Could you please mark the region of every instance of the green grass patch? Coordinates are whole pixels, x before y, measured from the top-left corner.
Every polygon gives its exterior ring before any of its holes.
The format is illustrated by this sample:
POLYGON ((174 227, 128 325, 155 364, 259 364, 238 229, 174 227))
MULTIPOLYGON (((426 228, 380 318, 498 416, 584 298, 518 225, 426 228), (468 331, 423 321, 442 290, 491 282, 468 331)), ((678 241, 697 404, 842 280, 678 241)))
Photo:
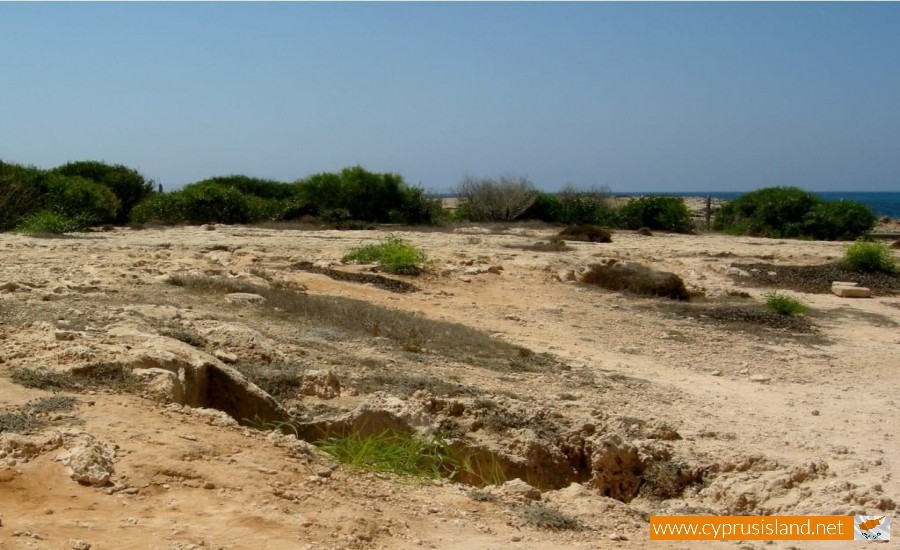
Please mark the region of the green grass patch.
POLYGON ((419 265, 426 261, 427 257, 418 247, 394 235, 390 235, 375 244, 366 245, 351 249, 344 257, 343 261, 354 261, 362 263, 377 263, 387 272, 398 274, 417 274, 421 271, 419 265))
POLYGON ((347 436, 327 439, 316 443, 320 449, 349 467, 427 479, 447 478, 464 481, 476 485, 500 484, 506 480, 504 473, 495 459, 486 464, 476 453, 463 449, 459 449, 440 436, 426 438, 414 434, 388 431, 370 436, 354 433, 347 436))
POLYGON ((82 221, 48 210, 43 210, 23 218, 16 228, 16 232, 29 235, 34 235, 47 234, 56 235, 84 230, 86 226, 82 221))
POLYGON ((774 292, 767 295, 765 305, 770 310, 781 315, 792 316, 805 313, 809 309, 806 305, 800 301, 787 295, 774 292))
POLYGON ((891 249, 884 243, 875 242, 857 241, 848 247, 845 253, 843 264, 845 268, 857 272, 882 272, 890 274, 897 272, 897 266, 892 254, 891 249))

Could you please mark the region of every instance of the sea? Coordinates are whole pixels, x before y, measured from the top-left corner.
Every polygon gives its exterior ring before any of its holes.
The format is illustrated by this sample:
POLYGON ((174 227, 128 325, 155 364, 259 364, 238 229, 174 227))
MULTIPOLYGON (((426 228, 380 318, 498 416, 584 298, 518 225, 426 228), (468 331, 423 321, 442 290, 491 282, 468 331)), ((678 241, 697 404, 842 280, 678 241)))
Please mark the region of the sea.
MULTIPOLYGON (((813 192, 822 199, 830 201, 839 200, 852 200, 868 205, 878 217, 900 218, 900 192, 813 192)), ((690 197, 710 197, 731 201, 745 193, 738 192, 675 192, 657 193, 649 192, 645 193, 629 192, 625 193, 613 191, 614 196, 636 196, 659 195, 690 197)))

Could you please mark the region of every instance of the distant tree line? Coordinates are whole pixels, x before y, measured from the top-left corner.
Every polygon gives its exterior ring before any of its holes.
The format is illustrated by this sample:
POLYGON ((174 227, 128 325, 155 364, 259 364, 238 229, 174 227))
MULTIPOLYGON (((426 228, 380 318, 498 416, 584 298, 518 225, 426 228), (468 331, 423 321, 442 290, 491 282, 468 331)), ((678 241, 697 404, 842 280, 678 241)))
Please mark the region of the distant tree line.
MULTIPOLYGON (((589 224, 610 228, 655 230, 686 233, 695 230, 690 212, 681 197, 644 195, 617 206, 608 187, 585 189, 568 186, 556 193, 540 191, 525 177, 478 178, 466 175, 456 188, 457 208, 445 211, 438 199, 429 198, 421 188, 408 185, 399 174, 370 172, 358 166, 331 173, 317 174, 288 183, 239 175, 215 177, 192 183, 177 191, 162 194, 162 186, 129 167, 94 161, 75 161, 48 170, 0 161, 0 231, 15 230, 28 233, 64 233, 104 224, 194 224, 213 223, 236 224, 306 220, 346 227, 361 223, 436 224, 448 221, 501 222, 536 220, 554 224, 577 225, 589 224)), ((872 228, 877 219, 867 206, 853 201, 823 201, 813 194, 793 187, 772 187, 751 192, 727 204, 716 215, 713 228, 727 233, 790 238, 853 239, 872 228)))

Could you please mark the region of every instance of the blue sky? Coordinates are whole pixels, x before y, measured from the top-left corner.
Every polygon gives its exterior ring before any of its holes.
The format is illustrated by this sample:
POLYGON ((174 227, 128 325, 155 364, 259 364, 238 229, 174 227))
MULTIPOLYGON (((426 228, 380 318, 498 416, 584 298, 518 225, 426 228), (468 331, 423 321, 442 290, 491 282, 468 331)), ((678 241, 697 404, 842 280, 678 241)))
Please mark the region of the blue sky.
POLYGON ((171 189, 209 176, 236 173, 287 180, 358 164, 373 170, 400 172, 410 183, 446 192, 464 176, 525 175, 541 187, 610 185, 614 191, 746 190, 768 185, 797 185, 814 190, 900 190, 900 4, 656 3, 395 3, 387 4, 181 3, 0 4, 0 159, 48 167, 78 159, 96 159, 133 166, 171 189))

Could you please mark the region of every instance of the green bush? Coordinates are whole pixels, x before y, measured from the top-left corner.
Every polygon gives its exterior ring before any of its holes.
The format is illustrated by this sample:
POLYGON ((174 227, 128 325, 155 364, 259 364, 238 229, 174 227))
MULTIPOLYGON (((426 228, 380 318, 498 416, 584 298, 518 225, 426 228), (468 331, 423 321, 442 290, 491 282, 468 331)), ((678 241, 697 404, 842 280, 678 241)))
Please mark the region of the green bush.
POLYGON ((781 315, 791 316, 804 313, 808 310, 807 306, 798 300, 786 295, 774 292, 766 296, 766 307, 770 310, 781 315))
POLYGON ((47 210, 42 210, 26 216, 22 218, 16 228, 16 232, 27 234, 61 234, 83 230, 90 225, 80 219, 68 217, 58 212, 47 210))
POLYGON ((75 176, 91 180, 104 186, 111 190, 121 203, 115 217, 116 224, 127 224, 132 208, 148 196, 153 192, 153 182, 147 180, 137 171, 122 165, 112 165, 97 161, 75 161, 56 168, 51 172, 65 176, 75 176))
POLYGON ((802 234, 818 240, 852 240, 872 229, 877 221, 877 217, 867 205, 853 201, 826 201, 815 206, 804 216, 802 234))
POLYGON ((421 190, 408 187, 400 175, 388 173, 372 173, 361 167, 344 168, 340 173, 320 173, 296 182, 294 188, 296 198, 299 203, 305 205, 315 215, 335 217, 337 212, 340 218, 379 223, 434 223, 435 204, 426 200, 421 190))
POLYGON ((0 232, 15 228, 21 218, 41 209, 46 189, 43 184, 44 172, 38 168, 7 163, 0 161, 0 232))
POLYGON ((376 244, 365 245, 351 250, 344 256, 343 261, 355 261, 363 263, 377 263, 387 272, 402 274, 416 274, 420 271, 419 265, 427 260, 424 253, 414 245, 398 237, 391 235, 376 244))
POLYGON ((897 266, 892 254, 891 250, 885 243, 858 241, 848 247, 846 251, 843 264, 848 270, 859 272, 875 272, 879 271, 887 273, 893 273, 897 272, 897 266))
POLYGON ((855 239, 872 228, 877 220, 869 207, 854 201, 822 201, 814 194, 795 187, 773 187, 761 189, 745 194, 724 206, 715 216, 712 228, 733 234, 780 238, 808 238, 824 240, 846 240, 855 239))
POLYGON ((133 224, 141 224, 152 222, 166 224, 173 224, 187 222, 183 210, 183 204, 182 195, 178 192, 165 194, 155 194, 151 195, 142 201, 131 210, 131 219, 133 224))
POLYGON ((550 223, 561 223, 569 225, 587 225, 592 224, 614 226, 615 210, 609 206, 609 200, 610 192, 608 188, 581 190, 568 185, 558 193, 554 194, 538 191, 532 204, 520 217, 520 219, 540 220, 550 223))
POLYGON ((86 226, 113 222, 120 207, 120 201, 110 189, 91 180, 76 176, 64 176, 59 174, 51 173, 45 178, 45 184, 47 191, 43 206, 48 209, 70 219, 77 219, 86 226))
POLYGON ((682 199, 678 197, 662 196, 645 196, 630 201, 618 209, 618 225, 623 228, 635 230, 645 227, 652 229, 672 232, 687 233, 693 231, 693 225, 690 212, 682 199))
POLYGON ((272 180, 251 177, 243 175, 229 175, 227 176, 219 176, 206 179, 196 183, 199 184, 212 184, 235 189, 246 195, 250 195, 264 199, 286 200, 294 198, 296 190, 293 185, 272 180))
POLYGON ((772 187, 760 189, 746 194, 730 202, 718 211, 714 219, 713 228, 735 234, 774 237, 797 237, 802 235, 804 217, 821 201, 814 194, 795 187, 772 187))

